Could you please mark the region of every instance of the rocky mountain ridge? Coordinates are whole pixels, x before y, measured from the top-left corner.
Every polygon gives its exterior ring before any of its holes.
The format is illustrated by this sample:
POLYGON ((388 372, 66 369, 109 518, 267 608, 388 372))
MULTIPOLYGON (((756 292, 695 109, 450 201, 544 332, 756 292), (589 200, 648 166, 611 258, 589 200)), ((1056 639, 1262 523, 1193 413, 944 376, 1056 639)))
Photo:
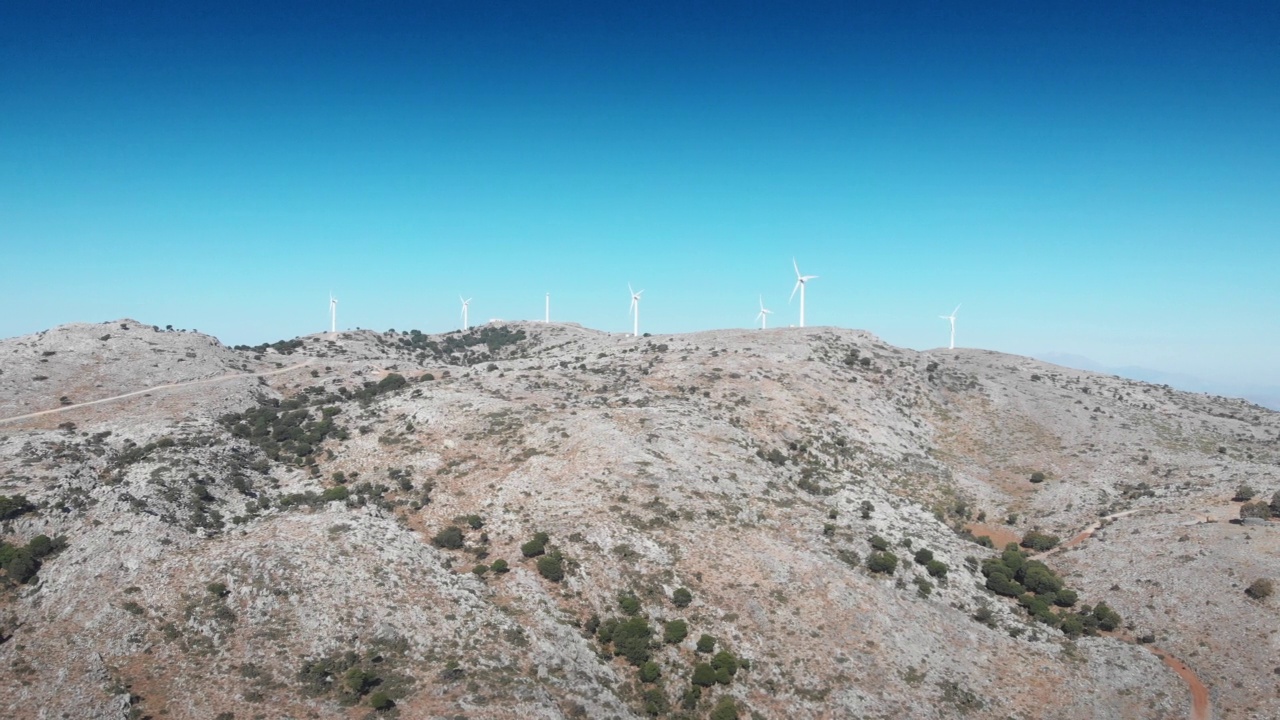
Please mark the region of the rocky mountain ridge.
POLYGON ((0 528, 12 548, 42 535, 64 542, 24 584, 10 581, 0 602, 5 715, 16 717, 620 717, 1173 717, 1191 709, 1189 688, 1138 637, 1187 662, 1210 689, 1214 711, 1235 718, 1277 713, 1275 602, 1248 597, 1244 586, 1278 574, 1275 524, 1234 524, 1238 486, 1276 491, 1280 416, 1263 408, 977 350, 918 352, 891 347, 866 332, 829 328, 729 331, 635 338, 551 323, 490 324, 466 333, 343 332, 250 348, 227 349, 212 338, 125 321, 66 326, 0 344, 0 495, 26 501, 0 528), (999 551, 974 543, 973 536, 1069 535, 1119 512, 1087 541, 1042 559, 1080 599, 1039 616, 988 589, 999 551), (1101 603, 1119 612, 1121 636, 1052 627, 1101 603))

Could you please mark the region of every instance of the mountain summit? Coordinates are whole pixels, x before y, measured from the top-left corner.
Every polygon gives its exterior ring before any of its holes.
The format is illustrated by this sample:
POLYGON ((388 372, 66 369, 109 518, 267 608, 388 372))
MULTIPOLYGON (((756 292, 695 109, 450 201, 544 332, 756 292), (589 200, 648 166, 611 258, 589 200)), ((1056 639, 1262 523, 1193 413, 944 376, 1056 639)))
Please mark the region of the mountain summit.
POLYGON ((1191 715, 1277 716, 1273 646, 1256 632, 1280 620, 1266 581, 1280 577, 1279 525, 1259 518, 1276 489, 1280 416, 1261 407, 980 350, 905 351, 862 331, 831 328, 731 330, 635 338, 560 324, 493 323, 462 333, 328 332, 256 347, 227 348, 211 337, 124 321, 70 325, 0 342, 0 612, 1 714, 10 717, 718 718, 785 717, 1160 718, 1191 715))

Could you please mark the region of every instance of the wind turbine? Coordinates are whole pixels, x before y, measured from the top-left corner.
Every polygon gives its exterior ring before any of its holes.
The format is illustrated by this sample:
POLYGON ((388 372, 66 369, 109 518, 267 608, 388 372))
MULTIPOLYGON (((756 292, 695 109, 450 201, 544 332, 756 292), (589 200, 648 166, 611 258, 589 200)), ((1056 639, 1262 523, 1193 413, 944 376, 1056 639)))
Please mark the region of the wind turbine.
POLYGON ((469 305, 472 299, 463 299, 460 294, 459 298, 462 304, 461 315, 463 327, 463 331, 469 330, 468 317, 468 311, 469 305))
POLYGON ((639 303, 641 296, 644 290, 638 291, 634 291, 629 282, 628 287, 631 294, 631 301, 629 314, 633 315, 634 320, 633 329, 633 336, 639 337, 638 327, 639 303))
POLYGON ((958 304, 951 314, 947 316, 938 316, 942 319, 950 321, 950 342, 949 349, 955 349, 955 325, 956 315, 960 307, 958 304))
POLYGON ((330 304, 331 322, 331 334, 336 334, 336 309, 338 302, 331 292, 329 306, 330 304))
POLYGON ((801 274, 795 259, 793 257, 793 266, 795 269, 797 281, 790 298, 789 302, 794 299, 797 289, 800 294, 800 314, 799 327, 805 327, 804 315, 805 305, 805 286, 808 281, 820 277, 815 275, 806 276, 801 274))
POLYGON ((765 308, 762 297, 760 295, 760 311, 757 318, 761 323, 761 329, 767 329, 767 315, 772 314, 772 311, 765 308))

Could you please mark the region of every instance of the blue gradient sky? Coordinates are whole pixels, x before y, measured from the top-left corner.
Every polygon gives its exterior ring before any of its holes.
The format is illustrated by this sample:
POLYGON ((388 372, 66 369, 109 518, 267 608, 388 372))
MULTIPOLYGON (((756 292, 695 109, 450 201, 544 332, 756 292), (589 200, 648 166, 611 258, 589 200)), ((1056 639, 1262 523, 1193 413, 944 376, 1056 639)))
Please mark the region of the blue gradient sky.
POLYGON ((946 323, 936 317, 961 302, 958 344, 1024 354, 1057 351, 1221 379, 1280 385, 1280 42, 1280 6, 1275 3, 980 3, 762 3, 374 2, 224 3, 198 11, 172 2, 0 3, 0 280, 8 300, 0 337, 66 322, 132 318, 211 332, 229 343, 253 343, 327 329, 327 293, 340 297, 340 326, 440 331, 457 326, 459 293, 473 297, 472 318, 540 319, 544 292, 552 292, 553 317, 611 331, 629 329, 627 281, 645 289, 641 328, 656 333, 751 325, 762 293, 777 325, 796 322, 791 256, 810 274, 808 324, 865 328, 896 344, 918 348, 946 345, 946 323))

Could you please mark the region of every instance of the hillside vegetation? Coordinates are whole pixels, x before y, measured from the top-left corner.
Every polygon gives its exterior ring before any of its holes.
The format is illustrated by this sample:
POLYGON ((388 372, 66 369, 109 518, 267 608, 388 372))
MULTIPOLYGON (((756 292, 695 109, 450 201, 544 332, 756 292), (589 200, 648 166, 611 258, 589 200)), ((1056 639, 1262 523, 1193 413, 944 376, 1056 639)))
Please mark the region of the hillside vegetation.
POLYGON ((978 350, 916 352, 889 346, 866 332, 828 328, 723 331, 635 338, 552 323, 489 324, 465 333, 342 332, 231 350, 208 336, 125 321, 71 325, 0 342, 0 711, 5 717, 804 718, 1162 718, 1188 715, 1192 693, 1157 653, 1184 661, 1209 688, 1214 710, 1225 717, 1280 716, 1272 631, 1279 618, 1269 582, 1280 576, 1277 530, 1265 503, 1279 489, 1280 416, 1259 407, 978 350))

